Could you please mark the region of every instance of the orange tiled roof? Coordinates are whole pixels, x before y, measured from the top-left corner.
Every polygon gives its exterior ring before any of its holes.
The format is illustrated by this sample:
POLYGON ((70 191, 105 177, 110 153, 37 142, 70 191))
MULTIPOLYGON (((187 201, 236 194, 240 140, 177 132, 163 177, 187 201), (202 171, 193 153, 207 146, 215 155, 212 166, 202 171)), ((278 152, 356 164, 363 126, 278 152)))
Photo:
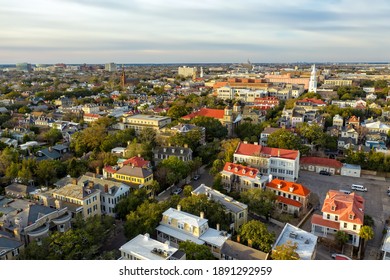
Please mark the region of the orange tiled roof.
POLYGON ((344 165, 339 161, 334 159, 315 157, 304 157, 300 158, 300 164, 308 164, 320 166, 324 166, 336 168, 340 168, 344 165))
POLYGON ((227 162, 226 162, 224 167, 223 170, 227 172, 233 173, 239 176, 244 176, 252 178, 255 178, 259 171, 258 169, 249 167, 243 165, 227 162))
POLYGON ((322 212, 326 213, 337 214, 339 217, 339 221, 343 221, 362 225, 364 218, 364 200, 362 196, 358 195, 354 192, 349 195, 339 191, 333 190, 329 190, 327 194, 322 208, 322 212), (354 219, 350 219, 350 215, 352 215, 354 219), (332 207, 335 207, 333 211, 332 207))
POLYGON ((310 194, 310 190, 302 185, 294 182, 291 182, 278 179, 273 179, 272 181, 266 184, 266 187, 272 189, 281 190, 282 192, 289 193, 297 195, 306 197, 310 194), (279 189, 278 185, 282 185, 279 189))
POLYGON ((84 117, 96 118, 100 118, 101 116, 99 114, 87 113, 83 115, 85 116, 84 117))
POLYGON ((339 222, 330 220, 323 219, 323 216, 317 214, 313 214, 312 218, 311 219, 311 224, 321 225, 321 226, 338 230, 340 229, 340 225, 339 222))
POLYGON ((116 170, 110 166, 105 166, 104 169, 106 172, 113 174, 117 172, 117 170, 116 170))
POLYGON ((214 89, 218 89, 218 88, 226 86, 228 83, 226 82, 217 82, 215 83, 214 83, 213 87, 214 89))
POLYGON ((131 158, 126 160, 121 164, 126 165, 134 165, 134 167, 141 167, 141 168, 149 165, 150 162, 141 157, 135 156, 131 158))
POLYGON ((222 109, 217 109, 201 108, 200 110, 182 117, 183 119, 187 119, 189 120, 198 116, 203 116, 210 117, 218 119, 223 119, 224 115, 224 110, 222 109))
POLYGON ((240 154, 250 156, 259 156, 260 154, 271 157, 278 157, 282 158, 295 160, 298 156, 299 155, 299 151, 295 150, 291 150, 275 148, 265 147, 261 145, 251 144, 247 144, 240 142, 235 152, 235 154, 240 154))
POLYGON ((277 201, 283 203, 287 205, 289 205, 300 208, 301 206, 302 208, 302 203, 301 203, 298 201, 285 197, 281 196, 277 196, 277 201))

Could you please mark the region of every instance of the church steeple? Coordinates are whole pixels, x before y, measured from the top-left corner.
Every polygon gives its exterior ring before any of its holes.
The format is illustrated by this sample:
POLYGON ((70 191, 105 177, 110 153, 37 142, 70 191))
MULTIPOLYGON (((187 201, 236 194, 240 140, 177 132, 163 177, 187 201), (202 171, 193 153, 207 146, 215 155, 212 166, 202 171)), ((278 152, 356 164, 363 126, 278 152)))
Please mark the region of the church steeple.
POLYGON ((308 91, 311 92, 312 92, 316 93, 317 89, 317 78, 315 64, 313 64, 311 74, 309 83, 309 87, 308 91))
POLYGON ((120 81, 122 90, 124 90, 126 85, 126 76, 125 74, 124 67, 122 64, 122 70, 121 77, 120 81))

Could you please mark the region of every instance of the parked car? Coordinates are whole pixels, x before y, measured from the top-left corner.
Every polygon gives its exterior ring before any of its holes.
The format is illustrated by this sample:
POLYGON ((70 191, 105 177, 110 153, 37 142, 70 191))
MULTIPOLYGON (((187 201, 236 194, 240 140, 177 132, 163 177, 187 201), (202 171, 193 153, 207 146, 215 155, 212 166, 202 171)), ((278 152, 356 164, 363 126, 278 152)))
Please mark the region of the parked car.
POLYGON ((362 185, 352 184, 351 189, 354 190, 363 192, 367 192, 367 188, 362 185))
POLYGON ((330 256, 334 259, 337 260, 352 260, 351 258, 345 255, 341 254, 334 253, 330 256))
POLYGON ((200 178, 200 174, 199 176, 198 174, 194 176, 193 179, 194 180, 196 181, 197 180, 200 178))
POLYGON ((173 194, 178 195, 182 192, 182 188, 177 188, 174 192, 173 190, 173 194))
POLYGON ((330 172, 323 170, 322 170, 318 173, 321 175, 325 175, 329 176, 332 174, 330 172))

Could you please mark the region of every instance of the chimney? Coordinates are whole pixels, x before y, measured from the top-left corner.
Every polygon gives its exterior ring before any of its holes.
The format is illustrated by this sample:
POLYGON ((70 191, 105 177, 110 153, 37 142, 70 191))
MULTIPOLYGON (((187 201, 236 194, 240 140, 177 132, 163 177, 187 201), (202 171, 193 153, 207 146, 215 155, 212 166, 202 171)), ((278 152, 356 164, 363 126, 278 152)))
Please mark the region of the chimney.
POLYGON ((89 189, 93 189, 94 187, 94 182, 92 181, 88 181, 88 185, 89 189))
POLYGON ((148 241, 150 236, 149 233, 145 233, 144 238, 144 240, 148 241))
POLYGON ((75 185, 77 185, 78 181, 77 182, 77 178, 73 178, 72 180, 72 184, 75 185))
POLYGON ((96 167, 96 175, 99 175, 100 173, 100 167, 98 167, 100 166, 96 167))
POLYGON ((236 239, 239 244, 240 242, 240 235, 237 235, 236 239))
POLYGON ((254 142, 254 145, 258 145, 258 142, 254 142))
POLYGON ((220 231, 220 226, 219 222, 216 226, 216 230, 219 231, 220 231))
POLYGON ((55 205, 56 209, 61 209, 62 207, 62 201, 57 199, 56 201, 55 199, 55 205))
POLYGON ((188 148, 188 144, 184 144, 184 148, 188 148))
POLYGON ((203 219, 204 219, 204 212, 202 210, 200 213, 200 218, 203 219))
POLYGON ((104 192, 107 193, 108 193, 108 184, 105 184, 104 187, 104 192))
POLYGON ((50 146, 48 149, 49 152, 52 152, 53 150, 54 149, 50 146))
POLYGON ((138 154, 137 157, 141 157, 141 154, 138 154))
POLYGON ((278 149, 278 157, 280 157, 280 149, 278 149))
POLYGON ((289 189, 290 192, 293 192, 294 190, 294 186, 290 186, 289 189))
POLYGON ((177 210, 180 211, 181 211, 181 205, 178 204, 177 206, 177 210))

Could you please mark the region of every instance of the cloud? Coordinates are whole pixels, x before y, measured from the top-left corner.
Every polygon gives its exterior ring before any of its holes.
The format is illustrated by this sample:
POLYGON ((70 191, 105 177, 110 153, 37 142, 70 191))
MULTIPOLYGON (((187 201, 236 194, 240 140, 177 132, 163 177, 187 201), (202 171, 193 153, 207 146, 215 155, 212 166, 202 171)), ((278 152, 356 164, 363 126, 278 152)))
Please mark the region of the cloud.
POLYGON ((300 60, 306 56, 317 61, 330 58, 343 60, 342 54, 353 59, 369 59, 371 49, 384 60, 388 60, 386 47, 390 42, 386 35, 390 25, 388 18, 390 11, 390 3, 384 0, 330 0, 316 1, 312 0, 278 1, 252 0, 241 1, 233 0, 188 0, 184 1, 170 0, 110 0, 58 0, 12 1, 0 0, 0 37, 1 43, 0 63, 10 63, 9 58, 32 56, 31 61, 50 52, 74 63, 83 56, 89 60, 105 58, 110 61, 128 56, 139 61, 154 59, 161 61, 175 60, 175 53, 184 61, 190 62, 192 58, 205 61, 214 58, 226 62, 243 56, 242 60, 253 57, 270 61, 279 59, 300 60))

